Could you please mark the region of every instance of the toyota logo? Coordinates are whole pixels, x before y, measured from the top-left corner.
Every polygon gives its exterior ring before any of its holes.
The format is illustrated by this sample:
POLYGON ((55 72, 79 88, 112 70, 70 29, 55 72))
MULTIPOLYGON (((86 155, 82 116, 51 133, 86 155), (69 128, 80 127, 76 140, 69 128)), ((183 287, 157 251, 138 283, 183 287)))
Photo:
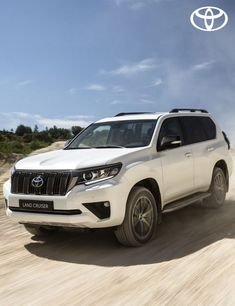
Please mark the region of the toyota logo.
POLYGON ((36 188, 39 188, 43 186, 44 182, 43 178, 40 176, 36 176, 38 177, 34 177, 31 182, 32 186, 36 188))
POLYGON ((228 20, 228 15, 222 9, 215 7, 207 6, 198 9, 194 11, 191 15, 190 20, 193 26, 198 29, 202 31, 207 31, 211 32, 212 31, 216 31, 223 28, 227 24, 228 20))

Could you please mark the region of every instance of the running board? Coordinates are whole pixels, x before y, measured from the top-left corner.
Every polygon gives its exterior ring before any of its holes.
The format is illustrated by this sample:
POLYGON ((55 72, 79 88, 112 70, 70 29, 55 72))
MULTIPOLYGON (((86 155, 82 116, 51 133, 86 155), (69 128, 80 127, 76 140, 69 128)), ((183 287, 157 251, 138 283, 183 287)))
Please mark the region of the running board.
POLYGON ((198 201, 202 201, 203 199, 207 198, 212 194, 208 193, 198 193, 193 195, 173 202, 165 205, 162 212, 165 213, 171 212, 182 208, 192 204, 198 201))

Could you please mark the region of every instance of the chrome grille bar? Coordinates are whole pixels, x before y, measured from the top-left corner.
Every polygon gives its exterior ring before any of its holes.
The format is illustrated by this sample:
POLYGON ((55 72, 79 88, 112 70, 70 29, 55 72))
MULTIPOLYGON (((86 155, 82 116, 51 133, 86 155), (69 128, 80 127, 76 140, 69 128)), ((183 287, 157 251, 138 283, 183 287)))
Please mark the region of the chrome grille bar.
POLYGON ((14 194, 22 194, 45 195, 65 195, 68 191, 72 177, 71 172, 57 171, 50 172, 28 171, 16 171, 11 178, 11 192, 14 194), (43 185, 40 187, 36 187, 32 185, 32 179, 38 176, 42 177, 43 181, 43 185))

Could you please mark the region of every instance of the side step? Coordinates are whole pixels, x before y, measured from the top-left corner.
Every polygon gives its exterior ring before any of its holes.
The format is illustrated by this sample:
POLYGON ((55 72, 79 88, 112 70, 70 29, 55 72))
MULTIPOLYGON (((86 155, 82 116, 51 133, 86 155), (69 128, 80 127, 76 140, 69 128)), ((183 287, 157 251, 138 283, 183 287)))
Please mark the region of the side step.
POLYGON ((162 212, 165 213, 171 212, 182 208, 194 203, 198 201, 200 201, 210 196, 212 194, 208 193, 197 193, 195 194, 173 202, 165 205, 162 212))

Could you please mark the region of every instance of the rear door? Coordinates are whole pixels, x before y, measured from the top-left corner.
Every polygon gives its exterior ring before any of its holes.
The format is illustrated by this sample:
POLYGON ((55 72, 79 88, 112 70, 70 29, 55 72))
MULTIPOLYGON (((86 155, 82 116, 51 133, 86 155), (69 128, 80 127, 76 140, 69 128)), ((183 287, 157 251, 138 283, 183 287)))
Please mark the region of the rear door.
POLYGON ((216 128, 215 124, 210 117, 202 116, 187 116, 183 117, 180 117, 180 122, 184 132, 185 145, 191 147, 192 152, 194 156, 194 180, 195 192, 207 191, 210 185, 212 173, 216 158, 216 128))
POLYGON ((160 129, 158 140, 157 149, 160 155, 162 165, 163 179, 164 200, 164 204, 166 204, 173 201, 186 196, 192 193, 194 189, 193 181, 194 175, 193 155, 190 146, 185 147, 185 143, 182 129, 178 117, 171 117, 164 120, 160 129), (165 136, 179 136, 183 144, 179 147, 165 150, 161 150, 160 144, 162 139, 165 136))

